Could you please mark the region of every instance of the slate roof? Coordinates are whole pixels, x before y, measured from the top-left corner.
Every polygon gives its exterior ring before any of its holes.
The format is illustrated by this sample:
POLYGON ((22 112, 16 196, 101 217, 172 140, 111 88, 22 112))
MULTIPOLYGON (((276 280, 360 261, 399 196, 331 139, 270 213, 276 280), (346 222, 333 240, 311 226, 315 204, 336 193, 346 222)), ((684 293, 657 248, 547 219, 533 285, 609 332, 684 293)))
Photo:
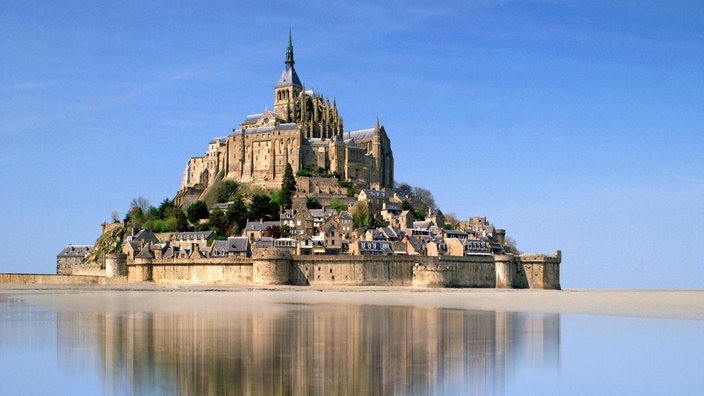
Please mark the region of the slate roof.
POLYGON ((280 221, 266 221, 262 222, 256 221, 247 221, 245 228, 245 231, 264 231, 268 228, 274 226, 280 226, 280 221))
POLYGON ((421 241, 415 237, 410 235, 407 235, 407 240, 409 244, 411 244, 415 250, 422 250, 423 248, 421 241))
POLYGON ((316 219, 322 219, 330 215, 337 213, 334 209, 328 209, 322 208, 324 209, 309 209, 309 211, 315 220, 316 219))
POLYGON ((175 240, 199 240, 203 239, 207 240, 215 237, 215 233, 211 231, 195 231, 193 232, 180 232, 175 234, 174 237, 175 240))
POLYGON ((343 210, 343 211, 340 212, 338 216, 338 219, 353 219, 352 215, 348 212, 343 210))
POLYGON ((135 258, 139 258, 150 259, 154 258, 149 248, 143 248, 135 258))
POLYGON ((216 137, 218 138, 213 138, 209 143, 209 144, 216 143, 225 144, 227 140, 227 138, 225 137, 216 137))
POLYGON ((270 237, 260 237, 262 238, 258 238, 255 242, 255 247, 258 248, 272 248, 274 244, 274 239, 270 237))
POLYGON ((68 244, 62 251, 58 253, 57 257, 84 257, 90 253, 92 249, 92 246, 82 245, 72 245, 68 244))
POLYGON ((356 140, 361 139, 369 139, 373 138, 375 130, 375 128, 372 128, 368 129, 361 130, 355 131, 351 131, 347 132, 342 136, 348 139, 356 140))
POLYGON ((231 252, 236 253, 244 253, 248 251, 249 239, 246 237, 230 237, 226 240, 220 240, 214 241, 211 250, 211 256, 216 257, 222 257, 227 256, 227 254, 231 252))
POLYGON ((464 237, 464 238, 468 237, 468 234, 466 232, 455 230, 443 230, 443 234, 447 235, 448 236, 457 238, 458 237, 464 237))
POLYGON ((417 222, 413 222, 413 228, 415 229, 419 229, 428 230, 432 225, 432 221, 415 221, 417 222))
POLYGON ((401 212, 401 208, 400 205, 392 203, 390 203, 386 205, 386 210, 390 212, 401 212))
POLYGON ((263 114, 264 113, 260 113, 258 114, 254 114, 246 116, 245 120, 241 123, 252 123, 257 121, 263 114))
POLYGON ((277 130, 295 130, 299 128, 297 124, 293 123, 283 123, 278 125, 274 126, 254 127, 246 129, 245 133, 248 134, 267 132, 271 132, 277 130))
POLYGON ((464 241, 464 249, 466 253, 475 253, 479 254, 486 253, 490 253, 491 251, 486 245, 483 241, 475 239, 468 239, 464 241))
POLYGON ((287 63, 275 87, 278 87, 290 85, 303 86, 297 74, 293 65, 287 63))
POLYGON ((391 243, 387 241, 371 241, 360 240, 358 243, 359 251, 380 251, 393 252, 391 248, 391 243))

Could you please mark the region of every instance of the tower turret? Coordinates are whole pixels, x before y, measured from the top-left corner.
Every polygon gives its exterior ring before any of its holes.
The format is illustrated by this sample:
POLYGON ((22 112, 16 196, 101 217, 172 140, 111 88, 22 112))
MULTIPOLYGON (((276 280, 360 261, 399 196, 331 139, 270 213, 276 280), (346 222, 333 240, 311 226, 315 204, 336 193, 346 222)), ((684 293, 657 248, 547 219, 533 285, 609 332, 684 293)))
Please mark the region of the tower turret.
POLYGON ((285 67, 274 89, 274 111, 289 122, 291 121, 286 107, 290 100, 295 100, 303 89, 303 87, 294 67, 294 58, 291 34, 291 30, 289 30, 289 35, 288 46, 286 52, 285 67))

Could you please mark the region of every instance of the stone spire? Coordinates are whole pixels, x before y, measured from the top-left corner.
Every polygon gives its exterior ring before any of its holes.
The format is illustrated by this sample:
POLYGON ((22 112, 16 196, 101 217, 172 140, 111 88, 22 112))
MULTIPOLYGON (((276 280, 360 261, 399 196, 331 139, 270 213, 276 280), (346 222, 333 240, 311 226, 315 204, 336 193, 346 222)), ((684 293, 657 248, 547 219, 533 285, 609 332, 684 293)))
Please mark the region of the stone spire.
POLYGON ((285 63, 288 65, 293 66, 294 62, 293 49, 292 42, 291 29, 289 29, 288 47, 287 48, 286 55, 286 59, 285 63))
MULTIPOLYGON (((293 45, 292 46, 291 30, 289 30, 289 36, 288 45, 286 53, 285 67, 275 87, 293 86, 302 87, 301 82, 294 68, 293 45)), ((277 98, 277 100, 282 100, 286 98, 277 98)))

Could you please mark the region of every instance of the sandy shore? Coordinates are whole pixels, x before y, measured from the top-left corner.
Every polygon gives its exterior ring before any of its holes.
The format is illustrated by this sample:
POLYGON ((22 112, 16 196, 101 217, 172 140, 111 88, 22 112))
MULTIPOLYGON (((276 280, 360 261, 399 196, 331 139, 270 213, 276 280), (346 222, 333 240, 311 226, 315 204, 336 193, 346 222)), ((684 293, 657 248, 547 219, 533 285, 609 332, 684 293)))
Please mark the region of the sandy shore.
POLYGON ((704 320, 704 290, 614 289, 570 289, 559 291, 547 290, 475 289, 423 289, 407 287, 384 288, 380 287, 336 287, 320 288, 285 286, 261 287, 237 286, 180 286, 144 284, 103 286, 83 285, 0 285, 0 297, 17 296, 28 303, 49 306, 55 309, 82 310, 92 311, 97 309, 172 312, 226 313, 257 309, 262 304, 354 304, 391 305, 476 310, 572 314, 606 315, 694 320, 704 320))

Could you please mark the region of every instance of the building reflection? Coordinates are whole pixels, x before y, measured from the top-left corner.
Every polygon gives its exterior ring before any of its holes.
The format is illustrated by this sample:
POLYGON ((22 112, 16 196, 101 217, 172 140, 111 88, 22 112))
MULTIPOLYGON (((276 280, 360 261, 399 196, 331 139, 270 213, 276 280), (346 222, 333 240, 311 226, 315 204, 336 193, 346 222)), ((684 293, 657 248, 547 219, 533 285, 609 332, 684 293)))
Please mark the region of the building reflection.
POLYGON ((168 314, 155 312, 93 313, 59 313, 67 316, 58 320, 59 360, 68 365, 98 359, 102 368, 104 392, 110 394, 307 394, 503 394, 505 385, 520 366, 536 366, 560 369, 560 316, 551 314, 527 314, 393 306, 286 304, 236 316, 220 316, 212 314, 168 314), (94 347, 95 357, 87 358, 85 350, 94 347))

